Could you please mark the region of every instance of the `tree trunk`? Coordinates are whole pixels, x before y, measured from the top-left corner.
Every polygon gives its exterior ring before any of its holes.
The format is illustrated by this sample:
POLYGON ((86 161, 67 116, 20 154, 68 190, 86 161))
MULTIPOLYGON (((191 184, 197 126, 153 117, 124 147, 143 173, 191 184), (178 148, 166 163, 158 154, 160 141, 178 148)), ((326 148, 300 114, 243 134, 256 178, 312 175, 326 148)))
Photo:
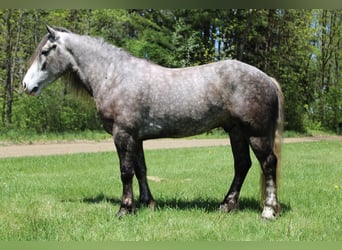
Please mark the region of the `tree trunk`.
POLYGON ((6 71, 5 78, 5 87, 4 96, 3 111, 2 116, 4 125, 11 124, 12 122, 12 108, 13 104, 14 84, 14 79, 17 71, 17 65, 16 60, 20 41, 23 12, 19 10, 17 18, 16 18, 17 30, 14 30, 12 24, 13 19, 16 13, 12 10, 8 10, 7 14, 5 18, 5 26, 6 32, 4 32, 5 39, 5 48, 6 60, 5 73, 6 71), (16 36, 15 41, 12 37, 16 36))
POLYGON ((12 105, 13 101, 12 82, 11 81, 12 77, 11 75, 12 71, 11 66, 12 66, 11 41, 11 24, 10 20, 12 15, 12 10, 8 10, 8 11, 5 18, 5 27, 6 31, 4 32, 5 40, 6 59, 5 60, 5 73, 6 71, 5 78, 5 84, 3 100, 3 106, 2 115, 3 125, 5 125, 9 123, 11 123, 12 105))

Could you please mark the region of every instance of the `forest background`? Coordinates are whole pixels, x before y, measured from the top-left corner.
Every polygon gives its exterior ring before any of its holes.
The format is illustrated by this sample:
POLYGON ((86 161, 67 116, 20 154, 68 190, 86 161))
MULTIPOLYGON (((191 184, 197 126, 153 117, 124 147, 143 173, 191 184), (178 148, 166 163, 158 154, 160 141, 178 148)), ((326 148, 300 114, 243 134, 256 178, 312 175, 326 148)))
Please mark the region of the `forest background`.
POLYGON ((285 97, 285 129, 303 132, 310 130, 322 130, 337 131, 339 125, 342 121, 342 10, 259 9, 235 9, 219 10, 189 9, 185 10, 121 9, 84 10, 80 9, 50 10, 25 9, 0 9, 0 134, 16 131, 30 131, 37 133, 94 130, 102 129, 94 104, 72 94, 66 85, 59 83, 52 84, 37 98, 30 98, 24 93, 21 83, 31 55, 46 32, 45 24, 65 27, 76 33, 102 37, 108 42, 123 48, 137 57, 141 57, 167 67, 183 67, 203 64, 225 59, 237 59, 257 67, 278 80, 282 87, 285 97))

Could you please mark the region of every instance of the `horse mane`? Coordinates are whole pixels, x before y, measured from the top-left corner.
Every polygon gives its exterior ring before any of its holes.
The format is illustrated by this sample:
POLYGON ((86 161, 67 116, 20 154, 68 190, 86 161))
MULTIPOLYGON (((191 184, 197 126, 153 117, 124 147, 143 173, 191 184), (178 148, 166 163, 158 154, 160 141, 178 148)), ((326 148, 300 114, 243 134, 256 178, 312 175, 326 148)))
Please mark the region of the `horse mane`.
POLYGON ((82 98, 82 99, 91 100, 91 97, 93 97, 93 93, 91 88, 87 87, 87 86, 80 78, 76 71, 69 70, 69 71, 62 75, 61 78, 62 82, 66 87, 66 89, 70 91, 75 95, 82 98))
MULTIPOLYGON (((62 81, 66 86, 68 90, 69 90, 78 96, 82 98, 90 99, 89 97, 93 97, 93 91, 87 83, 82 80, 82 77, 76 69, 71 69, 61 76, 62 81)), ((107 50, 111 50, 121 56, 135 57, 123 49, 105 41, 102 37, 94 37, 86 35, 80 35, 76 33, 71 32, 65 29, 67 33, 68 32, 79 36, 87 42, 90 43, 94 43, 98 47, 102 46, 107 50)), ((61 29, 64 30, 64 28, 61 29)))
MULTIPOLYGON (((71 70, 69 70, 69 71, 62 75, 61 78, 62 83, 66 86, 66 89, 69 90, 78 97, 81 97, 82 99, 89 100, 93 95, 92 89, 86 86, 75 71, 71 70)), ((59 27, 53 26, 53 27, 56 31, 68 33, 73 33, 73 32, 63 27, 59 27)), ((48 38, 49 34, 47 34, 48 38)))

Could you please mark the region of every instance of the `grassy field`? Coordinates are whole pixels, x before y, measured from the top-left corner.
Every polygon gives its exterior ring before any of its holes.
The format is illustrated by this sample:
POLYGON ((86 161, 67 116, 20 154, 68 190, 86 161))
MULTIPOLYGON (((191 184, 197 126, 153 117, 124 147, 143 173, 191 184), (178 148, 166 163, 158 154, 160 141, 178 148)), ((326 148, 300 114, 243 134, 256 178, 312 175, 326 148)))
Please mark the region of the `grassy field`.
MULTIPOLYGON (((254 157, 253 164, 242 190, 239 211, 231 213, 222 213, 218 211, 219 204, 225 196, 233 175, 233 163, 230 149, 226 147, 217 147, 145 151, 148 168, 148 175, 154 177, 150 185, 158 206, 157 211, 152 211, 147 208, 139 208, 137 214, 118 219, 114 216, 120 205, 121 186, 117 156, 113 153, 101 153, 43 157, 15 158, 0 159, 0 240, 54 240, 61 241, 144 240, 247 240, 287 241, 292 240, 314 241, 327 240, 342 240, 342 143, 336 141, 284 144, 280 200, 283 208, 282 215, 278 220, 272 222, 260 220, 259 191, 259 167, 254 157)), ((135 196, 138 197, 138 189, 135 181, 135 196)))

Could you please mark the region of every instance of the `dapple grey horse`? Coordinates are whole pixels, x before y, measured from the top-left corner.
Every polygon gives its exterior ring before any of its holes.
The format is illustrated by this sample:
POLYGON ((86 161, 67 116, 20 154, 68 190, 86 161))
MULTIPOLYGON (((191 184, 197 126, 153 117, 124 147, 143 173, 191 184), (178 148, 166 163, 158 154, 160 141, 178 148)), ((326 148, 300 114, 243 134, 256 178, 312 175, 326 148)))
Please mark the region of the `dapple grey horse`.
POLYGON ((106 131, 112 135, 118 152, 123 189, 121 204, 117 215, 121 216, 135 211, 132 183, 134 174, 138 180, 140 193, 140 202, 154 208, 155 202, 148 185, 143 148, 143 140, 166 137, 183 137, 203 133, 215 128, 222 128, 229 134, 234 160, 235 173, 231 186, 220 207, 223 212, 237 209, 240 190, 251 164, 249 147, 251 147, 261 165, 264 197, 262 201, 263 209, 261 217, 268 219, 276 218, 281 211, 277 195, 278 174, 280 164, 281 136, 283 121, 283 96, 279 85, 275 80, 253 66, 234 60, 226 60, 199 66, 184 68, 166 68, 133 56, 121 49, 107 43, 102 39, 73 33, 66 29, 47 26, 48 32, 41 41, 31 59, 29 68, 23 80, 23 87, 29 95, 38 95, 46 85, 53 82, 60 77, 68 79, 76 86, 85 90, 95 99, 96 106, 106 131))

